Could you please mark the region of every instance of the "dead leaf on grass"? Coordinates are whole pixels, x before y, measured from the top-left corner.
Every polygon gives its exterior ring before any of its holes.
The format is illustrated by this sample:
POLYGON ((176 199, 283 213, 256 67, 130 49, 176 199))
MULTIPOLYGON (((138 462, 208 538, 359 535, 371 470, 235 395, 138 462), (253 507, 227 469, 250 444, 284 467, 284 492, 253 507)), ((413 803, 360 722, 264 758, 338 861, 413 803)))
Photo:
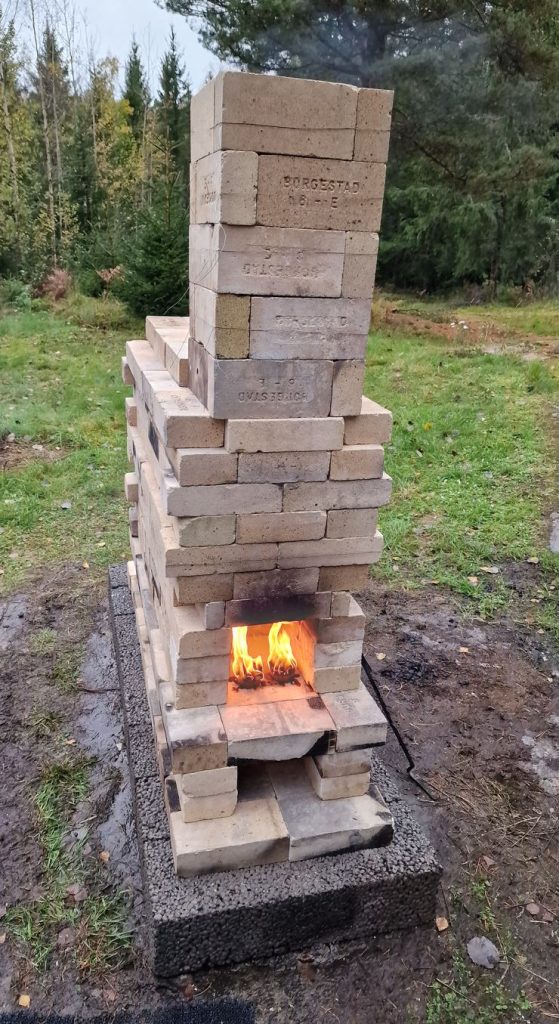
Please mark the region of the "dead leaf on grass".
POLYGON ((526 559, 527 563, 530 564, 539 564, 539 558, 535 556, 526 559))
POLYGON ((437 916, 436 919, 436 926, 438 933, 446 931, 449 927, 449 922, 447 918, 443 916, 437 916))
POLYGON ((103 863, 108 863, 110 856, 109 852, 105 850, 106 851, 102 851, 99 855, 99 860, 103 863))
POLYGON ((18 1001, 18 1005, 23 1008, 29 1008, 31 1000, 28 994, 23 993, 19 995, 18 1001))
POLYGON ((499 574, 500 570, 497 566, 482 566, 479 571, 483 572, 486 574, 494 575, 499 574))
POLYGON ((386 654, 381 652, 376 652, 375 655, 376 659, 380 661, 384 660, 386 658, 386 654))
POLYGON ((464 646, 460 646, 458 650, 459 650, 459 653, 465 654, 469 654, 470 652, 468 647, 464 646))
POLYGON ((467 577, 467 581, 473 586, 477 586, 479 582, 479 580, 477 576, 471 576, 467 577))

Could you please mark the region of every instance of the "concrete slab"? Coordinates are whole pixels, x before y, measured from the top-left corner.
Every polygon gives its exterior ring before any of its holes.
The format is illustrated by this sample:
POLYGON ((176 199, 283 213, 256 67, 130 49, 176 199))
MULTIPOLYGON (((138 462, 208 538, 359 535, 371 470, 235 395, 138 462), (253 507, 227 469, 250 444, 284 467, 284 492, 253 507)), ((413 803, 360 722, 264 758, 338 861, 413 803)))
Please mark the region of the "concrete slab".
MULTIPOLYGON (((140 850, 148 919, 147 926, 151 966, 156 974, 167 977, 205 967, 232 964, 302 949, 315 939, 334 942, 417 926, 433 926, 435 914, 435 901, 441 870, 431 846, 379 759, 373 757, 372 774, 394 819, 394 839, 389 846, 320 857, 306 861, 277 863, 190 878, 176 877, 169 839, 163 833, 163 790, 156 785, 139 787, 135 805, 140 850)), ((151 726, 147 709, 144 727, 129 728, 125 725, 133 782, 138 779, 138 763, 143 765, 142 779, 158 776, 154 742, 146 743, 151 726)), ((143 683, 139 659, 133 654, 138 642, 133 629, 120 633, 117 648, 117 666, 123 695, 143 683)), ((111 569, 110 601, 114 590, 126 586, 125 566, 111 569)))

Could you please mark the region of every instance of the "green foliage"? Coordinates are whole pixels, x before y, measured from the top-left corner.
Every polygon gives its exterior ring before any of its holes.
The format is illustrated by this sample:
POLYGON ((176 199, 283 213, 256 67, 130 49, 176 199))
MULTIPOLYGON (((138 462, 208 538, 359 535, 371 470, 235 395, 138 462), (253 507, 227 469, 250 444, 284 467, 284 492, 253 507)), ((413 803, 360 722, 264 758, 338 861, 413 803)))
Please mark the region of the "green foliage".
POLYGON ((142 136, 143 124, 146 110, 149 100, 149 92, 137 42, 133 39, 130 52, 125 68, 125 75, 124 96, 129 108, 128 118, 134 137, 139 140, 142 136))
POLYGON ((556 290, 559 276, 559 151, 557 145, 557 111, 559 104, 559 23, 556 0, 544 0, 536 5, 527 0, 466 3, 456 0, 260 0, 164 0, 168 9, 185 15, 200 32, 202 39, 220 58, 246 68, 396 90, 379 264, 381 278, 400 287, 428 290, 462 287, 466 283, 486 284, 492 296, 504 283, 556 290))
POLYGON ((187 273, 188 251, 188 222, 186 208, 177 189, 170 189, 144 212, 139 222, 136 234, 130 240, 124 257, 125 269, 124 276, 115 286, 116 293, 134 314, 143 317, 149 313, 156 315, 182 314, 188 311, 188 283, 187 273))
POLYGON ((157 301, 174 302, 186 288, 185 269, 186 238, 177 238, 177 230, 186 229, 185 211, 188 207, 189 116, 190 91, 183 64, 173 33, 161 64, 158 98, 151 100, 138 44, 134 39, 126 66, 123 96, 117 97, 119 63, 108 58, 88 62, 87 78, 76 78, 75 69, 79 54, 62 45, 58 29, 37 12, 37 52, 30 68, 26 63, 12 23, 3 21, 0 9, 0 278, 20 279, 34 290, 56 266, 70 270, 80 290, 91 296, 107 295, 117 277, 127 277, 121 294, 136 294, 140 272, 134 242, 156 236, 155 218, 161 218, 160 233, 169 229, 169 207, 174 215, 167 244, 177 250, 177 260, 164 258, 156 272, 153 293, 157 301))

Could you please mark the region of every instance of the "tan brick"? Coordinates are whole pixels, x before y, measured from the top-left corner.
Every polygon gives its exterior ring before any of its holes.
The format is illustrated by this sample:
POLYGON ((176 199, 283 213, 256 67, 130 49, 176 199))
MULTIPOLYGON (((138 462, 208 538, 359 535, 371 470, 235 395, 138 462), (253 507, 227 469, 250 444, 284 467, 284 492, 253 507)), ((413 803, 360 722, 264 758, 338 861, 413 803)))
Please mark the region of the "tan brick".
MULTIPOLYGON (((374 286, 378 249, 378 234, 372 234, 361 232, 346 232, 346 239, 342 289, 341 293, 344 298, 359 298, 371 300, 374 286)), ((378 212, 378 220, 375 231, 379 231, 381 208, 378 212)), ((382 207, 380 200, 378 206, 382 207)))
POLYGON ((335 480, 372 479, 381 477, 383 472, 384 458, 384 448, 379 445, 355 445, 345 447, 331 454, 330 479, 335 480))
POLYGON ((172 813, 169 818, 171 841, 175 870, 179 877, 191 877, 208 872, 230 870, 262 864, 269 864, 287 860, 289 852, 289 836, 274 795, 243 800, 241 794, 234 814, 215 820, 184 823, 181 812, 172 813))
POLYGON ((124 384, 130 386, 134 386, 135 382, 134 378, 127 360, 125 356, 121 356, 121 370, 122 380, 124 384))
POLYGON ((371 317, 370 301, 366 299, 286 298, 253 296, 251 300, 250 327, 250 354, 252 358, 335 359, 364 358, 371 317))
POLYGON ((190 140, 190 156, 193 163, 207 154, 214 151, 213 138, 213 131, 215 123, 215 78, 212 78, 205 86, 192 96, 190 110, 191 129, 190 140))
POLYGON ((394 95, 392 91, 373 89, 360 89, 357 102, 356 125, 357 130, 365 130, 370 132, 379 131, 390 131, 394 95))
POLYGON ((193 684, 226 681, 229 674, 229 656, 209 656, 194 658, 174 658, 171 653, 171 664, 172 676, 175 682, 187 688, 193 684))
POLYGON ((198 709, 179 710, 174 707, 171 694, 167 693, 167 700, 162 693, 162 715, 173 771, 182 774, 203 770, 225 767, 227 763, 227 743, 221 718, 217 707, 206 707, 198 709))
POLYGON ((367 397, 362 396, 360 414, 345 419, 344 445, 370 444, 383 444, 390 441, 392 429, 392 413, 367 397))
POLYGON ((345 234, 340 231, 321 231, 282 227, 245 227, 213 225, 190 225, 190 281, 216 291, 243 295, 284 295, 336 297, 342 293, 342 278, 344 270, 345 234))
POLYGON ((254 152, 238 152, 230 150, 226 152, 220 151, 209 154, 191 165, 192 183, 191 182, 192 223, 220 223, 235 225, 251 225, 256 223, 256 206, 258 163, 258 155, 254 152))
POLYGON ((166 548, 166 568, 168 576, 195 574, 199 566, 201 575, 214 571, 221 572, 239 571, 263 568, 275 568, 277 562, 278 546, 274 543, 257 543, 241 544, 237 542, 233 545, 210 547, 198 546, 166 548))
POLYGON ((192 486, 209 485, 236 482, 237 478, 237 456, 222 448, 180 448, 176 449, 168 448, 167 454, 178 483, 182 486, 192 486))
POLYGON ((194 517, 203 516, 210 510, 219 510, 220 514, 250 512, 281 512, 282 497, 281 486, 272 484, 228 484, 208 486, 181 487, 165 479, 164 506, 168 514, 180 517, 194 517))
POLYGON ((326 643, 320 642, 315 644, 314 659, 315 671, 322 669, 336 669, 345 667, 360 666, 360 662, 362 650, 362 642, 360 638, 356 640, 344 640, 326 643))
POLYGON ((361 402, 364 380, 365 368, 363 360, 335 361, 333 378, 331 412, 331 416, 345 416, 359 413, 361 406, 361 402))
POLYGON ((366 586, 369 580, 369 565, 353 565, 347 566, 321 567, 319 579, 318 589, 328 591, 349 591, 358 592, 366 586))
POLYGON ((372 131, 357 129, 355 135, 354 160, 386 163, 388 159, 390 136, 390 131, 372 131))
POLYGON ((211 355, 222 358, 246 358, 249 353, 249 334, 250 296, 245 296, 220 294, 205 287, 190 283, 190 316, 192 337, 202 344, 211 355))
POLYGON ((189 387, 189 372, 187 340, 167 340, 165 348, 165 367, 169 372, 171 376, 180 387, 189 387))
POLYGON ((125 402, 125 409, 126 419, 128 424, 135 427, 137 424, 137 408, 136 403, 132 397, 126 397, 125 402))
POLYGON ((231 766, 227 767, 181 775, 178 781, 179 792, 190 797, 207 797, 219 794, 237 791, 237 766, 231 766))
POLYGON ((352 665, 338 665, 314 670, 312 677, 312 684, 317 693, 341 693, 346 690, 356 690, 359 685, 361 676, 361 666, 360 662, 356 662, 352 665))
POLYGON ((349 798, 363 795, 368 792, 370 781, 370 776, 368 771, 364 773, 332 777, 322 777, 315 761, 312 757, 304 758, 305 769, 315 793, 323 800, 349 798))
POLYGON ((365 773, 369 774, 372 750, 368 748, 343 752, 334 752, 321 755, 315 755, 314 759, 322 778, 335 778, 350 775, 365 773))
MULTIPOLYGON (((319 572, 318 568, 286 570, 278 569, 271 572, 259 572, 235 573, 233 593, 232 597, 236 600, 243 599, 270 599, 274 597, 286 598, 290 596, 299 594, 304 595, 313 593, 318 589, 319 572)), ((325 586, 319 589, 323 590, 331 589, 325 586)))
POLYGON ((268 482, 277 483, 301 481, 322 481, 327 479, 330 465, 330 452, 280 452, 276 453, 243 453, 239 456, 238 475, 239 482, 268 482))
POLYGON ((327 515, 326 537, 332 538, 355 537, 373 537, 377 527, 378 509, 370 509, 348 509, 330 510, 327 515))
POLYGON ((269 226, 286 226, 313 229, 330 229, 361 231, 376 231, 380 220, 378 208, 384 192, 385 165, 369 163, 305 158, 290 156, 271 156, 261 155, 258 160, 258 176, 257 223, 269 226))
POLYGON ((183 684, 175 684, 175 705, 178 710, 224 705, 227 700, 227 680, 183 684))
POLYGON ((318 540, 323 537, 326 523, 326 513, 318 511, 314 512, 274 513, 238 515, 237 520, 237 542, 241 544, 250 544, 269 541, 283 542, 305 540, 318 540))
POLYGON ((201 617, 205 630, 220 630, 225 624, 225 601, 218 601, 209 603, 195 605, 201 617))
POLYGON ((391 479, 385 474, 379 480, 331 481, 312 483, 291 483, 284 486, 283 511, 302 511, 316 509, 323 510, 353 508, 377 508, 387 503, 391 492, 391 479))
POLYGON ((328 618, 320 618, 313 620, 313 627, 318 643, 333 643, 341 641, 358 641, 363 642, 366 620, 365 616, 359 605, 351 595, 347 595, 349 599, 348 606, 348 615, 334 615, 328 618))
POLYGON ((303 418, 292 420, 241 420, 229 421, 226 425, 226 435, 225 446, 229 451, 250 452, 301 452, 334 450, 342 447, 343 439, 344 419, 332 418, 303 418))
POLYGON ((192 130, 192 159, 221 148, 285 154, 320 156, 350 160, 353 152, 358 90, 350 86, 318 81, 303 81, 295 78, 241 74, 225 71, 209 83, 193 98, 191 110, 192 130))
POLYGON ((167 595, 162 613, 166 623, 169 639, 169 649, 175 659, 180 658, 203 658, 209 656, 229 656, 231 648, 231 630, 227 628, 215 629, 208 629, 205 625, 204 618, 199 609, 201 605, 195 605, 180 607, 173 607, 171 602, 172 586, 168 587, 168 581, 161 581, 167 595))
POLYGON ((153 360, 150 356, 151 350, 147 343, 137 342, 128 342, 127 347, 127 356, 136 380, 136 386, 143 398, 152 417, 154 427, 163 444, 171 448, 194 447, 219 447, 223 445, 224 423, 211 418, 205 408, 188 388, 178 387, 167 370, 156 370, 150 369, 153 360))
POLYGON ((211 546, 232 544, 235 539, 236 520, 233 514, 222 516, 204 516, 180 518, 174 518, 175 531, 180 546, 211 546))
POLYGON ((125 492, 125 497, 128 502, 135 503, 138 501, 138 478, 136 473, 126 473, 124 478, 125 492))
POLYGON ((353 599, 351 594, 347 592, 336 592, 332 594, 331 605, 331 616, 335 617, 339 616, 346 617, 350 614, 351 602, 353 599))
MULTIPOLYGON (((195 394, 213 418, 220 420, 242 418, 261 419, 329 415, 331 402, 333 362, 325 360, 312 360, 214 359, 201 344, 191 338, 189 344, 189 361, 191 386, 195 394)), ((346 412, 354 411, 348 405, 346 412)), ((363 389, 359 385, 359 398, 363 389)))
POLYGON ((237 791, 235 791, 199 797, 188 796, 180 791, 180 799, 181 811, 184 822, 188 823, 201 822, 208 820, 216 820, 229 817, 234 813, 237 805, 237 791))
POLYGON ((373 538, 349 538, 335 539, 325 538, 321 540, 280 543, 279 547, 278 564, 279 568, 290 568, 310 566, 371 564, 379 559, 382 549, 382 536, 378 531, 373 538))
POLYGON ((198 602, 227 601, 233 599, 233 574, 216 574, 206 576, 178 577, 174 580, 174 599, 176 605, 190 605, 198 602))
POLYGON ((343 751, 386 742, 387 724, 384 716, 362 683, 356 691, 344 693, 329 693, 323 695, 323 701, 334 721, 337 733, 336 750, 343 751))

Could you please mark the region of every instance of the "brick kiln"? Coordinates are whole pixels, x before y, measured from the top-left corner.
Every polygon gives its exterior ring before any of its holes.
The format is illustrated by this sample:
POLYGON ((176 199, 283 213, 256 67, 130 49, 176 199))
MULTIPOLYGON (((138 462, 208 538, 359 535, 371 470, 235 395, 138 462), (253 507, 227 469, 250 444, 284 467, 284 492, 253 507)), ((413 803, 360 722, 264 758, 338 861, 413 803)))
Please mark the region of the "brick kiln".
POLYGON ((383 472, 383 444, 390 439, 391 415, 362 394, 390 123, 392 93, 320 82, 225 72, 206 85, 192 100, 190 270, 190 318, 147 317, 146 340, 128 343, 123 375, 135 392, 127 401, 129 453, 135 470, 126 477, 134 558, 129 571, 177 874, 181 875, 303 858, 390 842, 393 821, 369 777, 371 748, 386 741, 386 722, 360 678, 365 617, 351 593, 362 588, 383 547, 376 512, 390 497, 390 480, 383 472))

